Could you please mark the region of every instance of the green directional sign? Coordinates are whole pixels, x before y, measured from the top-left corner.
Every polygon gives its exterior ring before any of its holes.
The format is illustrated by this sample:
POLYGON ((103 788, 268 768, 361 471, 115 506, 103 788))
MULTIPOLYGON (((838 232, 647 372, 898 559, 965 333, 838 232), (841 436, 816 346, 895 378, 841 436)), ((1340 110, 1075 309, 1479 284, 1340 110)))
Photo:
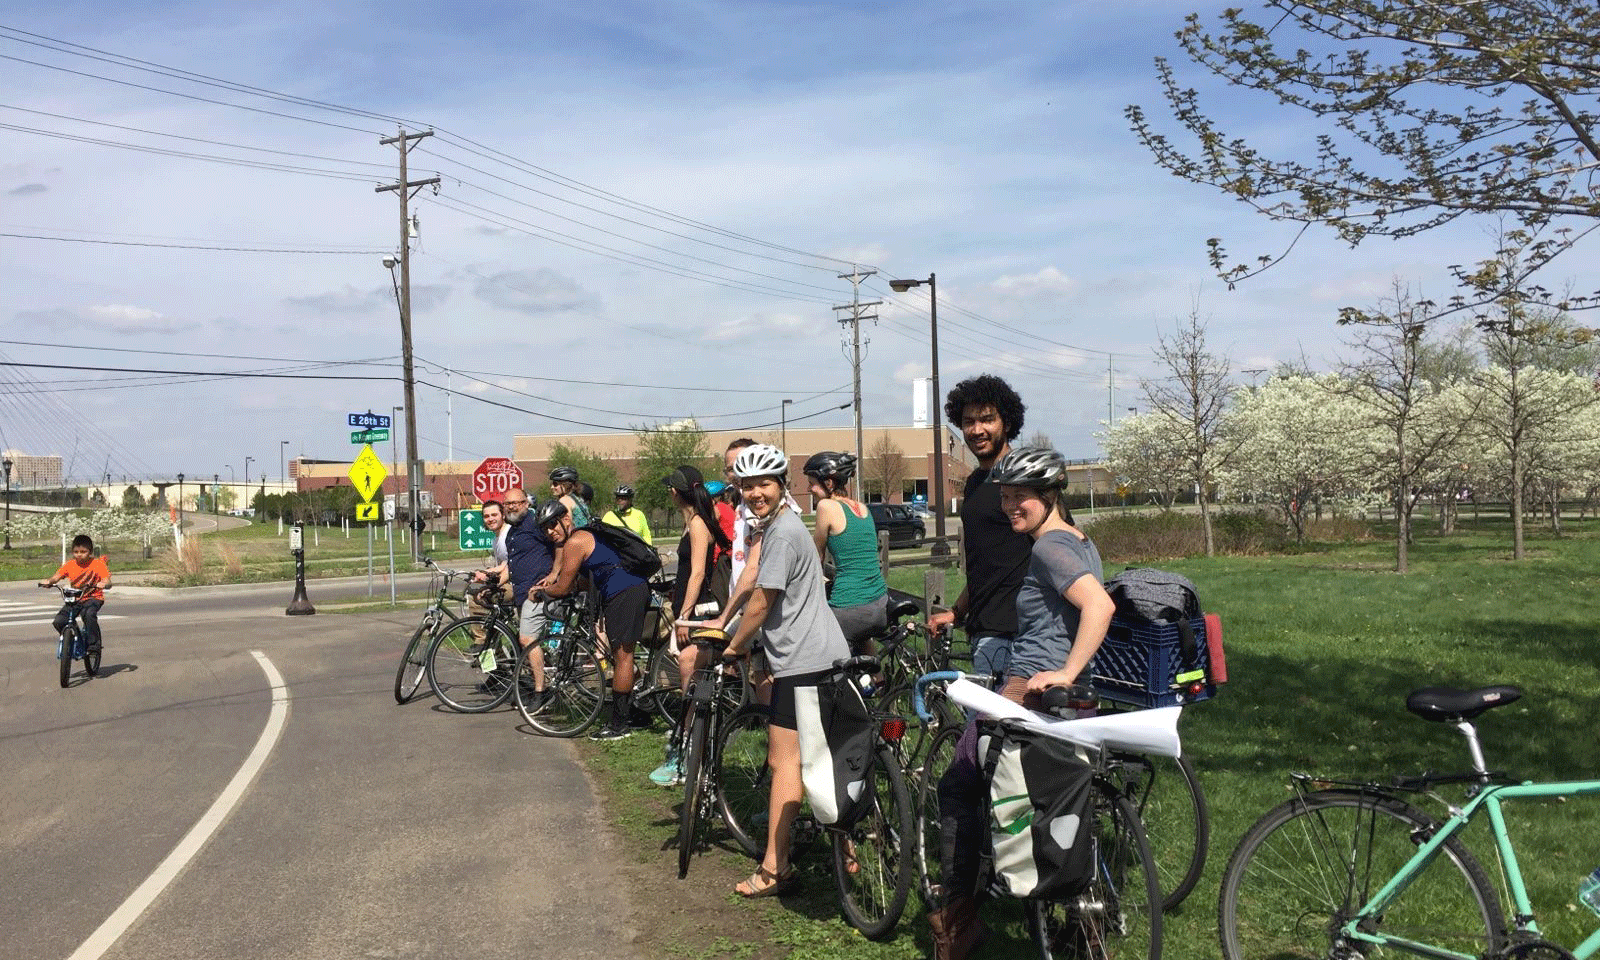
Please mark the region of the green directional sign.
POLYGON ((386 429, 369 429, 361 431, 353 431, 350 435, 350 443, 358 445, 388 441, 390 437, 390 431, 386 429))
POLYGON ((461 550, 488 550, 493 549, 497 537, 496 533, 489 531, 484 527, 482 509, 462 509, 458 511, 459 546, 461 550))

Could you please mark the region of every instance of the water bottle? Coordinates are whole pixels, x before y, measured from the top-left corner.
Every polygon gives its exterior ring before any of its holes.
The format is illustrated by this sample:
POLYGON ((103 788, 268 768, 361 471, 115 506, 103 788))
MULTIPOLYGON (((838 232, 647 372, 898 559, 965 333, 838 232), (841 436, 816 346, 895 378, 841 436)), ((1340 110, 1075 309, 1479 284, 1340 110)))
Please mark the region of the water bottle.
POLYGON ((1580 883, 1578 894, 1578 900, 1598 915, 1600 915, 1600 867, 1597 867, 1591 874, 1580 883))
POLYGON ((864 674, 857 678, 857 682, 864 699, 870 699, 875 695, 876 690, 872 675, 864 674))

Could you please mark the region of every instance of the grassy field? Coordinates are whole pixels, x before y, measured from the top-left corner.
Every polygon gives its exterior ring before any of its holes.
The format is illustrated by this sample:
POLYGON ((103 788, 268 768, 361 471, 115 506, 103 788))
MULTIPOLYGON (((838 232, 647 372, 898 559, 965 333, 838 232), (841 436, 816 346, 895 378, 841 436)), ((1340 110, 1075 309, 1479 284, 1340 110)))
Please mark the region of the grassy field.
MULTIPOLYGON (((1600 522, 1568 521, 1564 538, 1530 530, 1528 560, 1512 563, 1508 524, 1492 519, 1447 538, 1421 536, 1412 553, 1413 573, 1392 573, 1392 545, 1382 540, 1309 548, 1292 556, 1198 558, 1159 563, 1196 581, 1206 607, 1224 618, 1231 681, 1214 700, 1186 709, 1182 727, 1186 752, 1200 771, 1212 812, 1212 845, 1205 876, 1190 900, 1167 920, 1165 955, 1183 960, 1217 957, 1215 910, 1218 881, 1232 848, 1254 819, 1288 796, 1286 773, 1298 769, 1361 778, 1466 768, 1465 745, 1453 730, 1413 718, 1402 707, 1406 693, 1420 686, 1513 683, 1524 689, 1522 702, 1488 713, 1479 723, 1490 767, 1532 779, 1600 778, 1600 628, 1596 620, 1595 571, 1600 568, 1600 522)), ((907 958, 929 954, 925 923, 915 908, 889 944, 869 944, 839 922, 825 856, 812 853, 805 893, 784 901, 738 902, 726 892, 752 868, 745 858, 721 850, 698 860, 695 871, 716 877, 706 895, 717 898, 726 923, 676 931, 675 956, 907 958)), ((1536 908, 1552 940, 1575 945, 1595 919, 1574 905, 1576 886, 1600 861, 1600 804, 1591 799, 1523 803, 1507 810, 1536 908)), ((639 736, 611 745, 582 744, 628 849, 670 891, 675 853, 662 847, 675 829, 678 792, 648 787, 643 778, 661 759, 661 737, 639 736)), ((1001 921, 999 935, 984 957, 1028 956, 1018 912, 1010 904, 991 904, 988 915, 1001 921)), ((897 587, 921 594, 920 570, 896 570, 897 587)), ((1496 860, 1480 834, 1468 841, 1492 872, 1496 860)), ((1108 573, 1137 558, 1121 557, 1107 563, 1108 573)), ((948 596, 960 590, 959 576, 950 577, 948 596)), ((1418 801, 1436 815, 1437 803, 1418 801)))

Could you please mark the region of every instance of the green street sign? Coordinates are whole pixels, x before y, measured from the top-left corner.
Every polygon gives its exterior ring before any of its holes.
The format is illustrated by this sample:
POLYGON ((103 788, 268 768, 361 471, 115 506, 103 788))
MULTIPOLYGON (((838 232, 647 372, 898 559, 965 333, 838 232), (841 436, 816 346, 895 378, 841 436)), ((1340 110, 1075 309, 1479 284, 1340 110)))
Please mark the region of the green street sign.
POLYGON ((361 431, 355 431, 350 434, 351 443, 358 445, 388 441, 390 437, 390 430, 381 428, 361 431))
POLYGON ((460 509, 458 513, 459 548, 464 551, 473 550, 492 550, 498 535, 486 529, 483 524, 482 511, 481 509, 460 509))

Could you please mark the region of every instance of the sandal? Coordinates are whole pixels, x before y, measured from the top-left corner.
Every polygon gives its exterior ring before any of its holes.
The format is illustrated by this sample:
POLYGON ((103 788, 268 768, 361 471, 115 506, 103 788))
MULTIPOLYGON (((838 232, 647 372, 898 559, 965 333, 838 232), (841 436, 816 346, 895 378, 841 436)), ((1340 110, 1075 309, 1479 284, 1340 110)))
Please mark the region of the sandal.
POLYGON ((782 895, 793 889, 798 882, 799 876, 792 863, 781 873, 775 874, 767 870, 764 865, 758 866, 757 871, 735 887, 735 893, 746 899, 751 899, 782 895))

